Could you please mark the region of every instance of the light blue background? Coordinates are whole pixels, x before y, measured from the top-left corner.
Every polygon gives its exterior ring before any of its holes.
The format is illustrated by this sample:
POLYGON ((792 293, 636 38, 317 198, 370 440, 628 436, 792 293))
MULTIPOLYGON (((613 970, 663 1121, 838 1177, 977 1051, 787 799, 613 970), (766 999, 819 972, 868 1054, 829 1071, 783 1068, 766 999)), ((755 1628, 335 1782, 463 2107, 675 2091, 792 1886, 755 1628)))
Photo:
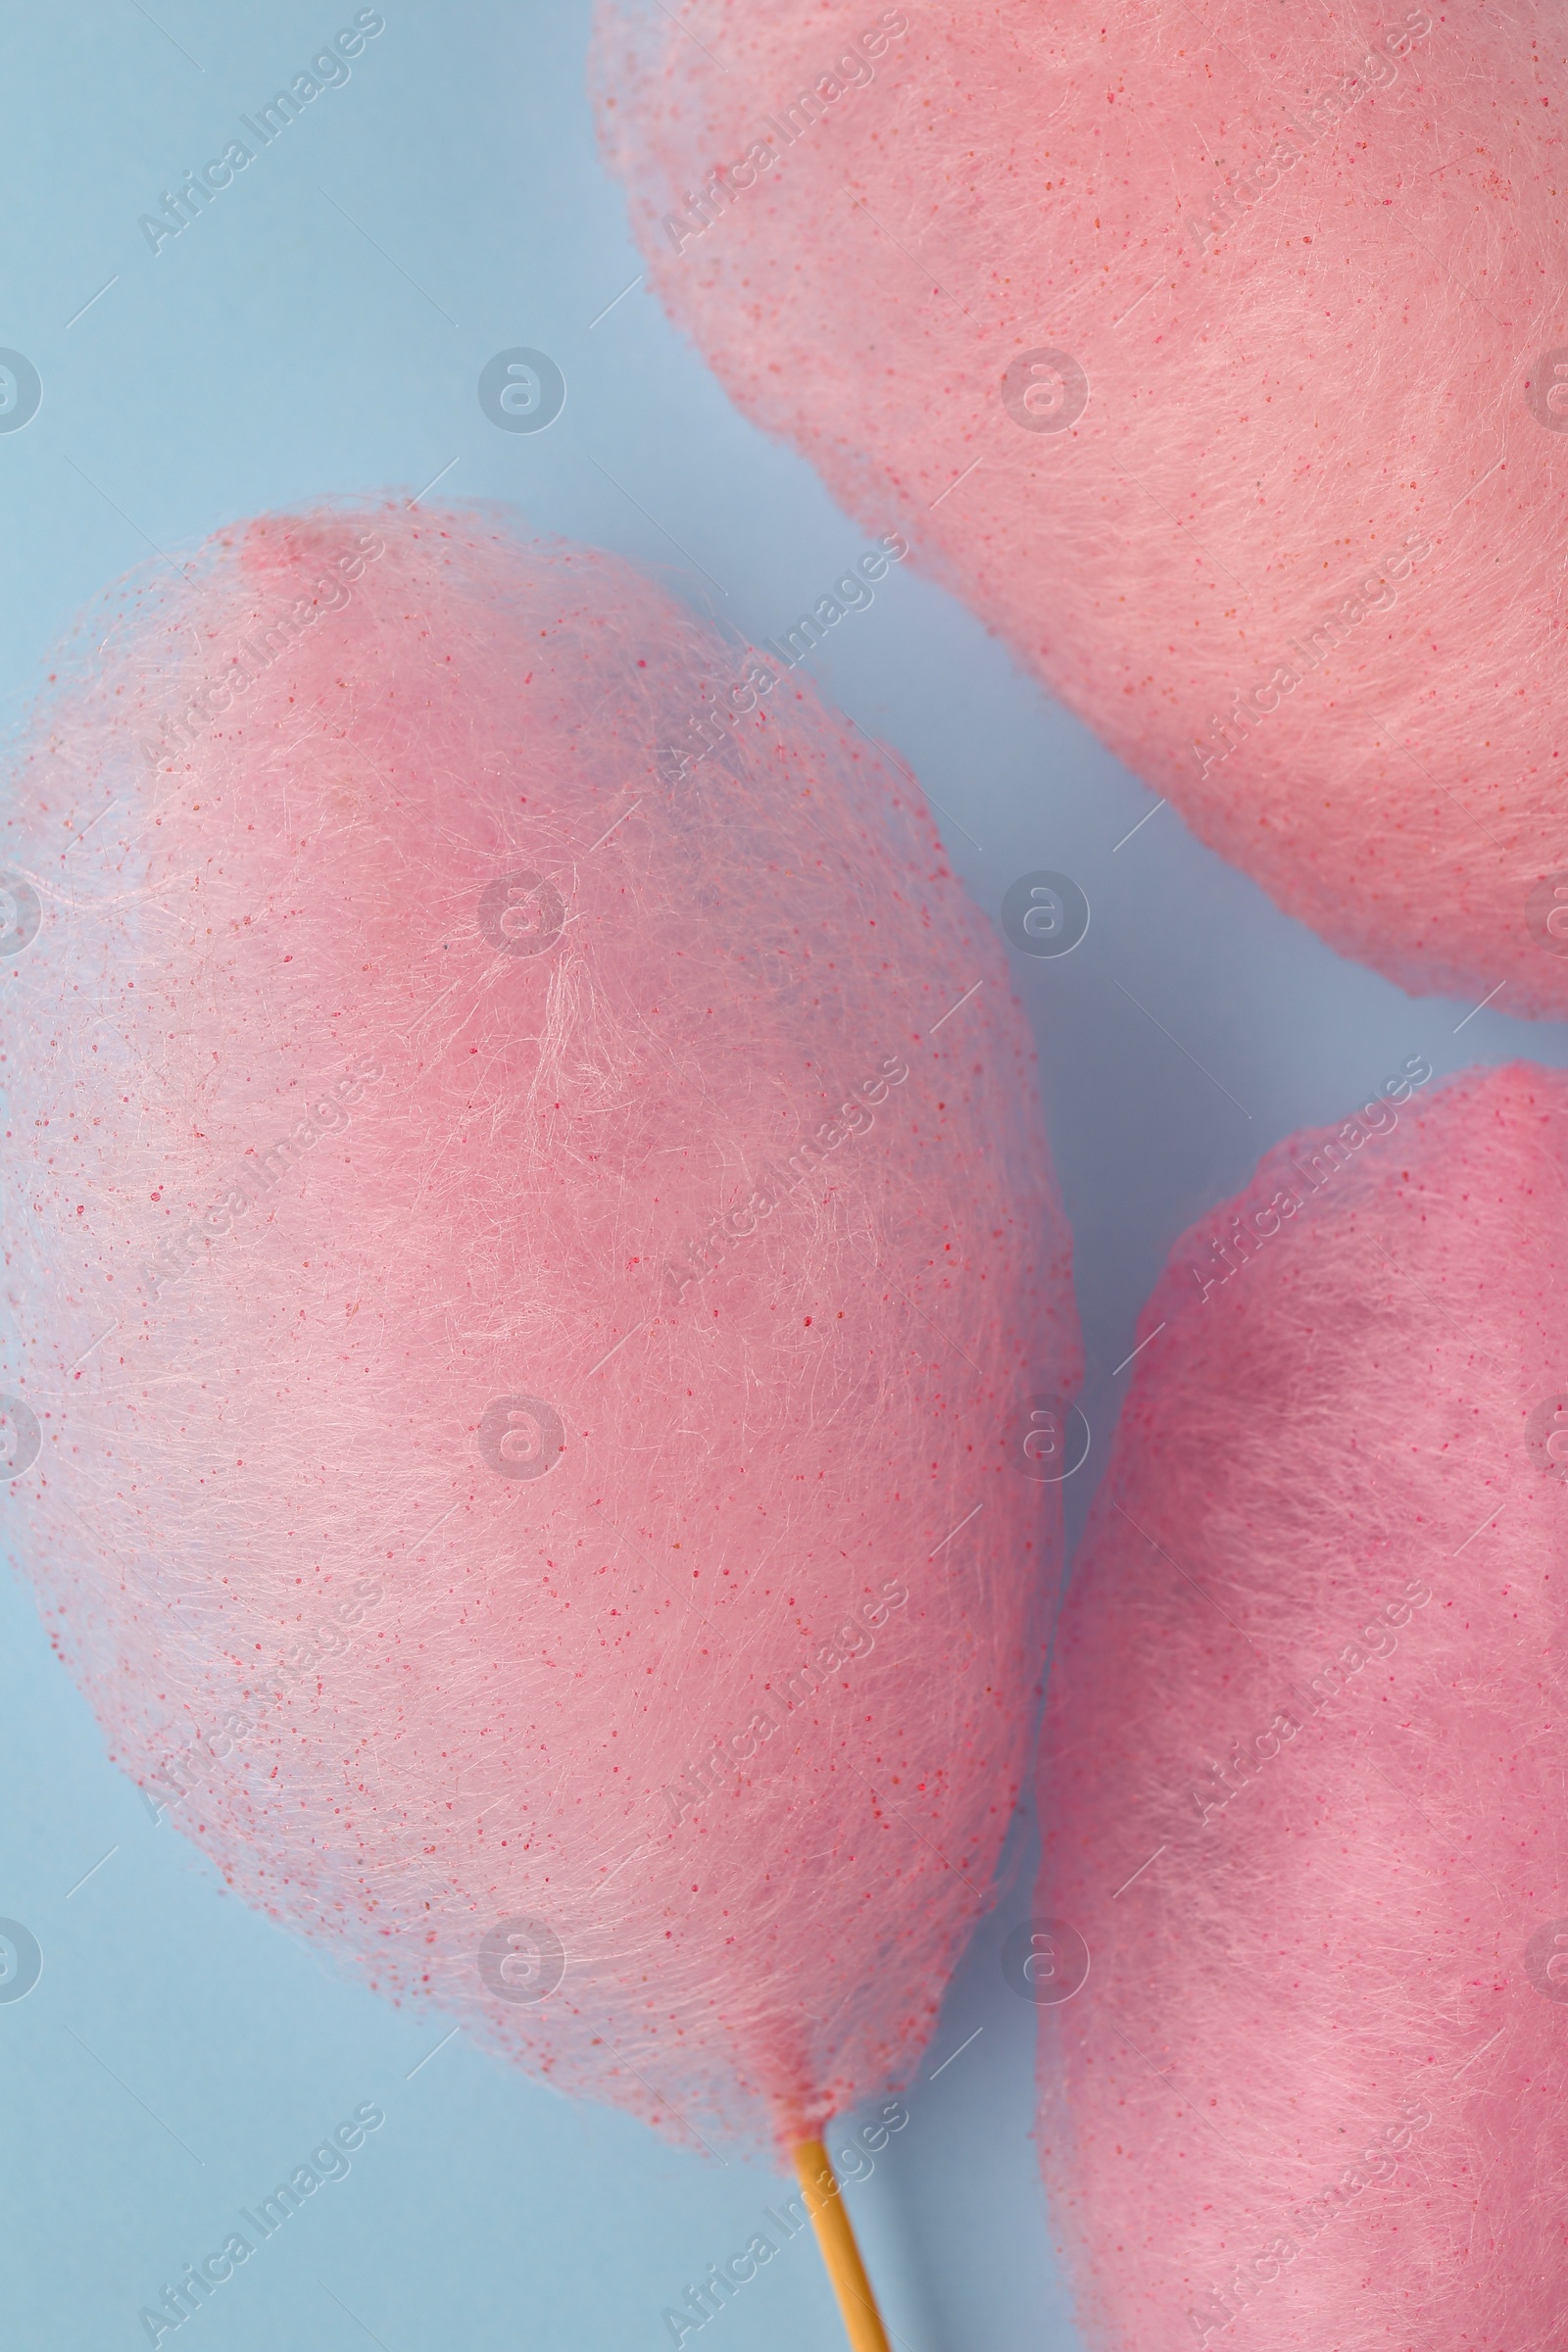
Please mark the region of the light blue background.
MULTIPOLYGON (((73 612, 116 574, 257 510, 363 488, 444 494, 515 499, 538 524, 672 568, 685 591, 755 636, 786 626, 865 543, 799 461, 750 429, 640 287, 592 323, 640 271, 617 190, 600 171, 584 90, 586 6, 387 8, 387 30, 193 226, 154 258, 135 221, 352 17, 324 0, 204 10, 189 0, 101 0, 10 21, 0 128, 5 262, 0 342, 29 355, 46 388, 34 422, 0 441, 0 717, 17 716, 73 612), (474 388, 483 362, 506 345, 542 346, 566 372, 567 408, 546 433, 504 435, 481 416, 474 388)), ((676 2154, 619 2115, 572 2106, 452 2040, 425 2061, 435 2035, 331 1980, 310 1952, 245 1911, 106 1764, 88 1708, 53 1663, 23 1581, 0 1579, 0 1912, 27 1923, 46 1953, 37 1989, 0 2011, 6 2272, 0 2340, 14 2352, 111 2352, 146 2341, 134 2315, 363 2100, 385 2106, 385 2128, 191 2323, 210 2352, 352 2352, 355 2346, 656 2352, 664 2303, 747 2239, 782 2183, 768 2170, 676 2154)), ((1446 1069, 1521 1053, 1563 1063, 1563 1030, 1419 1001, 1340 960, 1188 837, 1151 798, 943 595, 898 571, 813 663, 828 694, 909 760, 944 811, 952 856, 988 910, 1028 867, 1065 868, 1092 901, 1089 937, 1064 960, 1015 963, 1032 1017, 1076 1247, 1095 1450, 1069 1491, 1076 1519, 1103 1463, 1137 1310, 1175 1237, 1292 1128, 1342 1113, 1411 1052, 1446 1069)), ((957 1976, 903 2132, 851 2202, 893 2331, 908 2352, 1069 2346, 1031 2142, 1034 2013, 1002 1983, 1000 1940, 1028 1912, 1034 1831, 1017 1824, 1004 1897, 957 1976)), ((805 2236, 747 2287, 703 2338, 744 2352, 840 2343, 828 2290, 805 2236)))

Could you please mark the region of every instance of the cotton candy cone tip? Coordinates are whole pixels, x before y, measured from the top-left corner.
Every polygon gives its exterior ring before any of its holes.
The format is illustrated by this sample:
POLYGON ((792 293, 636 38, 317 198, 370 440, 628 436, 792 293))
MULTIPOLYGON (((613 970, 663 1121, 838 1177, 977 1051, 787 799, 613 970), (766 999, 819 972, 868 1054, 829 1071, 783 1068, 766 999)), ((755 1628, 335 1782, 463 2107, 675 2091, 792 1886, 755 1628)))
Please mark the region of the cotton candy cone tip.
POLYGON ((808 454, 839 500, 878 529, 896 519, 922 562, 1210 844, 1332 945, 1416 991, 1489 992, 1519 1014, 1568 1011, 1568 838, 1559 784, 1567 719, 1556 569, 1568 451, 1568 341, 1559 152, 1567 33, 1560 9, 1392 10, 1380 24, 1241 0, 1213 18, 1173 0, 819 9, 795 0, 693 0, 675 16, 642 0, 602 0, 595 81, 605 152, 627 185, 652 286, 747 414, 808 454))
POLYGON ((1434 1088, 1419 1056, 1396 1067, 1354 1117, 1271 1152, 1246 1193, 1185 1236, 1144 1315, 1149 1336, 1073 1581, 1053 1667, 1040 1792, 1046 1839, 1037 1909, 1043 2159, 1084 2331, 1092 2346, 1427 2349, 1544 2342, 1559 2320, 1568 2275, 1562 2181, 1568 2147, 1568 1875, 1560 1832, 1568 1693, 1568 1359, 1561 1303, 1568 1263, 1568 1077, 1521 1063, 1434 1088), (1080 1988, 1053 1960, 1075 1934, 1093 1957, 1080 1988))
POLYGON ((954 880, 920 797, 842 717, 618 561, 528 534, 507 516, 384 507, 257 520, 88 615, 17 762, 4 858, 37 926, 7 957, 9 1527, 56 1643, 99 1715, 111 1754, 246 1896, 397 2001, 427 2001, 564 2090, 610 2098, 695 2141, 802 2139, 829 2115, 907 2075, 989 1885, 1017 1789, 1059 1548, 1059 1494, 1022 1449, 1036 1394, 1070 1395, 1078 1363, 1066 1237, 1040 1120, 1031 1043, 992 935, 954 880), (723 695, 731 715, 685 768, 663 749, 723 695))

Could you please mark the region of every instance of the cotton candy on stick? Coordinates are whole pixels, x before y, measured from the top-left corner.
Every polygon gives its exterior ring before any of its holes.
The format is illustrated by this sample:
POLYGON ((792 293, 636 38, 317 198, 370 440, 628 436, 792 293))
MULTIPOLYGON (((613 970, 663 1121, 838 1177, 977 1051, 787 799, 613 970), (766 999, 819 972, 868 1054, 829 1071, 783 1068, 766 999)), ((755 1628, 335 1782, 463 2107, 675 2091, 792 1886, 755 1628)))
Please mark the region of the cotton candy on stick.
POLYGON ((97 1710, 112 1753, 253 1903, 324 1945, 394 2000, 429 2000, 564 2090, 615 2100, 682 2137, 811 2141, 836 2112, 907 2075, 987 1888, 1018 1786, 1059 1532, 1054 1490, 1019 1473, 1018 1409, 1077 1378, 1066 1238, 1039 1120, 1029 1039, 993 939, 955 882, 921 800, 847 722, 620 563, 475 515, 387 509, 256 520, 89 617, 18 764, 4 857, 41 919, 6 961, 10 1325, 3 1370, 24 1432, 6 1504, 55 1641, 97 1710), (657 754, 706 709, 715 749, 684 769, 657 754))
POLYGON ((1568 1872, 1560 1831, 1568 1690, 1568 1366, 1561 1300, 1568 1268, 1568 1077, 1520 1063, 1411 1097, 1408 1062, 1356 1117, 1270 1152, 1245 1193, 1184 1236, 1139 1325, 1143 1348, 1054 1651, 1040 1794, 1046 1842, 1037 1911, 1043 2156, 1087 2343, 1151 2352, 1307 2352, 1542 2343, 1559 2323, 1568 2278, 1562 2180, 1568 2153, 1568 1872))
POLYGON ((1416 990, 1492 991, 1518 1013, 1568 1011, 1568 844, 1559 780, 1565 754, 1560 541, 1568 452, 1568 345, 1560 149, 1568 33, 1559 8, 1392 9, 1379 19, 1247 0, 1199 9, 1182 0, 925 0, 908 10, 787 0, 690 0, 677 14, 639 0, 603 0, 596 81, 606 152, 627 182, 653 287, 750 415, 808 453, 839 499, 880 529, 896 519, 921 559, 1212 846, 1332 944, 1416 990))

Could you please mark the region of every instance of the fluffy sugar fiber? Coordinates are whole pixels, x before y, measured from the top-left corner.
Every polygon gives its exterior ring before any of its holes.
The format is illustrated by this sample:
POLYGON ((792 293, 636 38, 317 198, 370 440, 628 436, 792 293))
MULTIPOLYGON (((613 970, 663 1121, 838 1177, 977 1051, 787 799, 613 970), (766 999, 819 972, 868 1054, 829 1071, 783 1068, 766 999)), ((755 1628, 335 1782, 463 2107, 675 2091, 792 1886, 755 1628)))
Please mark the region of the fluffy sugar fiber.
POLYGON ((908 10, 785 0, 694 0, 674 18, 648 0, 603 0, 595 79, 606 151, 628 185, 653 285, 749 414, 809 454, 840 500, 879 528, 896 518, 918 554, 1208 842, 1332 943, 1415 990, 1494 988, 1514 1011, 1568 1011, 1568 921, 1544 877, 1565 870, 1562 521, 1568 451, 1568 319, 1561 186, 1568 25, 1558 6, 1391 9, 1383 20, 1256 0, 1198 11, 1179 0, 925 0, 908 10))
POLYGON ((88 617, 20 759, 4 858, 39 901, 37 937, 7 958, 9 1328, 0 1380, 36 1416, 41 1449, 5 1503, 55 1640, 100 1716, 111 1751, 253 1903, 324 1943, 385 1994, 431 2000, 563 2088, 615 2099, 673 2131, 789 2137, 908 2071, 988 1884, 1023 1769, 1059 1519, 1004 1452, 1019 1387, 1076 1379, 1066 1240, 1038 1116, 1030 1042, 995 944, 952 878, 924 808, 847 723, 781 679, 707 760, 670 781, 655 753, 751 659, 620 562, 523 534, 502 515, 385 509, 257 520, 88 617))
POLYGON ((1087 2340, 1141 2351, 1457 2352, 1547 2341, 1568 2294, 1568 1867, 1561 1835, 1568 1689, 1568 1362, 1561 1306, 1568 1268, 1568 1078, 1518 1063, 1413 1099, 1397 1078, 1372 1114, 1272 1152, 1233 1208, 1185 1237, 1145 1313, 1147 1340, 1053 1655, 1041 1795, 1048 1835, 1037 1914, 1074 1927, 1092 1954, 1083 1988, 1043 2011, 1041 2145, 1087 2340))

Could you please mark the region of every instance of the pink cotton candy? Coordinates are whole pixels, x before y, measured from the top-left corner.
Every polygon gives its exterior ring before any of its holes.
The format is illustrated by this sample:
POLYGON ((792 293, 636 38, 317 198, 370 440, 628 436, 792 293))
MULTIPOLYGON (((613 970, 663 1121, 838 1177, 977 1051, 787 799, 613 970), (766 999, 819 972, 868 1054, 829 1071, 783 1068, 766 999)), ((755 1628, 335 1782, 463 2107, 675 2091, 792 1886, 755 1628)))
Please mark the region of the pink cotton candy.
POLYGON ((1384 17, 1264 0, 977 0, 895 9, 778 0, 692 0, 678 14, 642 0, 603 0, 596 80, 606 153, 627 182, 652 283, 751 416, 809 454, 838 499, 879 529, 896 519, 921 559, 1208 842, 1331 943, 1415 990, 1490 991, 1514 1013, 1568 1012, 1568 823, 1565 799, 1563 496, 1568 463, 1568 313, 1561 308, 1567 23, 1559 6, 1391 8, 1384 17))
POLYGON ((122 592, 84 625, 22 761, 2 855, 39 928, 4 964, 12 1185, 9 1509, 55 1642, 99 1714, 111 1752, 245 1894, 398 2000, 426 1998, 561 2088, 610 2098, 687 2135, 801 2138, 829 2115, 908 2073, 986 1891, 1020 1781, 1060 1540, 1057 1490, 1025 1473, 1017 1413, 1077 1380, 1067 1241, 1040 1123, 1031 1043, 995 941, 956 884, 920 800, 848 724, 616 560, 521 534, 501 515, 386 508, 260 520, 220 535, 187 568, 122 592), (711 755, 678 774, 658 749, 724 698, 711 755))
POLYGON ((1420 1092, 1431 1066, 1413 1057, 1348 1121, 1271 1152, 1243 1195, 1186 1235, 1142 1317, 1140 1360, 1054 1651, 1041 1792, 1046 1846, 1034 1927, 1043 2022, 1041 2149, 1089 2345, 1155 2352, 1469 2352, 1548 2342, 1568 2293, 1568 1864, 1562 1834, 1568 1717, 1568 1076, 1520 1063, 1420 1092), (1089 1948, 1078 1988, 1055 1961, 1069 1928, 1089 1948))

